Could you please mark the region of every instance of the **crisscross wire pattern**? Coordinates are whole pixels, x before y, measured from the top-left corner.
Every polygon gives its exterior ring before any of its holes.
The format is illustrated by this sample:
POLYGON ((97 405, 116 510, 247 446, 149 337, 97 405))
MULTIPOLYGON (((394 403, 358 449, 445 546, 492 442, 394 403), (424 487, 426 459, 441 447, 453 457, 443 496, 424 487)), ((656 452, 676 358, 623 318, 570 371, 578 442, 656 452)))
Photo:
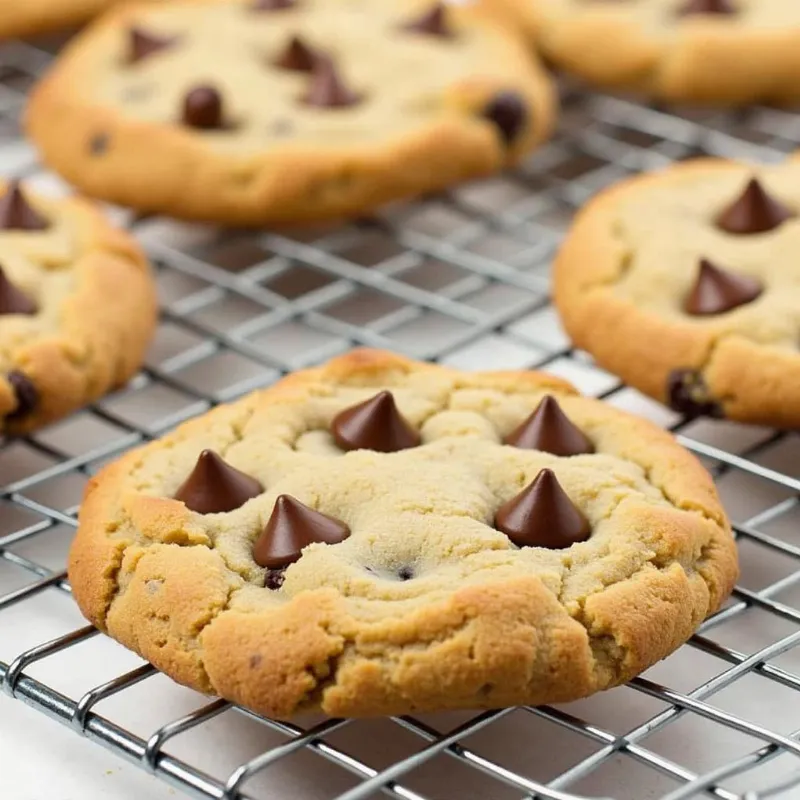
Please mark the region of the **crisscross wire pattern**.
MULTIPOLYGON (((573 213, 593 192, 630 174, 703 154, 775 161, 800 146, 800 116, 774 110, 681 115, 617 99, 566 90, 559 136, 516 172, 398 207, 346 226, 241 234, 111 211, 141 239, 156 265, 163 319, 143 370, 127 388, 35 436, 0 443, 0 682, 5 692, 197 798, 349 800, 385 796, 407 800, 547 798, 552 800, 716 797, 722 800, 800 797, 800 593, 798 436, 715 421, 687 421, 641 396, 570 348, 548 299, 548 273, 555 250, 573 213), (682 649, 628 686, 567 706, 361 721, 306 718, 289 723, 270 720, 181 688, 80 621, 63 568, 84 481, 107 461, 197 413, 357 345, 379 346, 465 368, 543 368, 571 380, 582 390, 669 426, 714 474, 735 526, 743 562, 742 580, 730 602, 682 649)), ((52 190, 60 188, 20 137, 19 120, 25 92, 53 58, 50 46, 9 43, 0 46, 0 169, 52 190)))

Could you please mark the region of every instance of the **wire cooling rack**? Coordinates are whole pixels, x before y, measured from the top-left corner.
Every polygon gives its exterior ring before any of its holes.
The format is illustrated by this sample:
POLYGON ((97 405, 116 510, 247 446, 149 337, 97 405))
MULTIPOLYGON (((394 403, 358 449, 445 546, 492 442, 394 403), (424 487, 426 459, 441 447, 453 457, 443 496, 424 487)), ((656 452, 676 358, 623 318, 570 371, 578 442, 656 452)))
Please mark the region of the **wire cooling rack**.
MULTIPOLYGON (((723 799, 800 798, 800 634, 799 445, 797 436, 714 421, 687 421, 637 394, 570 348, 548 303, 548 265, 572 213, 595 191, 633 172, 704 154, 775 160, 800 145, 800 117, 775 110, 678 115, 621 100, 567 91, 560 135, 518 171, 340 227, 239 234, 113 212, 144 242, 156 266, 163 309, 161 326, 144 368, 128 388, 31 437, 0 442, 0 682, 8 694, 197 798, 343 800, 385 796, 407 800, 482 800, 604 798, 630 800, 714 797, 723 799), (729 603, 685 647, 629 685, 568 706, 358 721, 305 718, 291 723, 269 720, 176 686, 131 654, 83 624, 70 598, 63 565, 83 484, 104 462, 199 412, 356 345, 379 346, 465 368, 543 368, 574 381, 580 389, 670 426, 713 472, 736 529, 743 562, 743 580, 729 603)), ((48 46, 8 43, 0 46, 0 163, 3 171, 58 190, 19 135, 19 115, 25 92, 53 57, 48 46)))

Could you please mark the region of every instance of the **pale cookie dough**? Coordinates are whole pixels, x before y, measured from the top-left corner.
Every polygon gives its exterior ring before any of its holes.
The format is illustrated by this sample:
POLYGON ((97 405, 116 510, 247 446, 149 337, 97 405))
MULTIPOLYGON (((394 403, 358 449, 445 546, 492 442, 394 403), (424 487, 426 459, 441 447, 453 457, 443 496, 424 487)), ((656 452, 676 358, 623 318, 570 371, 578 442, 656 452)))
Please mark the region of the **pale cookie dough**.
POLYGON ((705 0, 532 0, 492 0, 535 39, 539 48, 553 63, 596 85, 639 92, 668 101, 726 105, 756 102, 792 103, 800 100, 800 4, 784 0, 705 0), (683 8, 709 5, 733 9, 733 13, 681 14, 683 8))
MULTIPOLYGON (((90 621, 183 684, 230 699, 263 714, 285 717, 306 709, 356 716, 567 701, 622 683, 677 648, 729 594, 737 574, 736 548, 710 476, 670 435, 647 422, 580 396, 562 380, 531 372, 463 373, 377 351, 356 351, 200 417, 104 469, 88 486, 68 570, 74 596, 90 621), (493 525, 501 507, 549 468, 563 489, 561 510, 587 525, 578 542, 562 549, 515 545, 493 525), (587 441, 594 452, 564 457, 537 450, 502 444, 547 394, 557 399, 577 444, 587 441), (303 513, 332 544, 312 543, 279 575, 256 564, 279 507, 297 523, 285 496, 308 506, 303 513), (212 449, 227 462, 228 500, 236 494, 235 509, 201 514, 172 498, 177 494, 194 506, 210 497, 198 496, 198 455, 212 449), (390 440, 405 448, 388 453, 356 448, 344 453, 335 442, 360 437, 379 417, 368 433, 378 447, 390 440), (402 418, 387 418, 382 390, 391 391, 402 418), (372 397, 370 422, 352 408, 372 397)), ((272 558, 287 542, 267 541, 272 558)))
POLYGON ((10 186, 0 181, 0 433, 22 433, 57 419, 125 383, 138 370, 155 325, 157 307, 154 284, 146 259, 136 243, 125 232, 113 228, 93 203, 75 198, 55 200, 33 195, 23 187, 9 210, 10 186), (15 227, 22 221, 28 228, 15 227))
POLYGON ((70 46, 32 97, 26 126, 46 162, 88 194, 147 211, 232 224, 255 225, 357 215, 389 201, 432 191, 515 164, 548 135, 552 126, 555 100, 551 83, 526 48, 523 38, 495 19, 498 15, 475 3, 445 8, 446 35, 410 30, 407 25, 436 7, 428 0, 299 0, 293 5, 270 10, 254 10, 255 0, 183 0, 154 8, 137 4, 106 16, 70 46), (278 65, 295 36, 335 69, 339 84, 330 76, 278 65), (133 30, 166 44, 131 62, 133 30), (342 99, 342 89, 356 102, 332 107, 325 100, 342 99))
POLYGON ((558 257, 555 272, 555 300, 566 327, 576 345, 589 351, 601 364, 632 385, 690 415, 709 414, 747 422, 794 428, 800 427, 800 267, 797 257, 800 239, 800 162, 766 168, 713 160, 698 160, 632 179, 600 194, 580 213, 558 257), (700 260, 705 258, 739 280, 755 285, 758 295, 727 311, 694 316, 685 310, 698 279, 700 260), (718 225, 720 215, 741 199, 746 186, 754 177, 788 218, 768 231, 731 234, 718 225))

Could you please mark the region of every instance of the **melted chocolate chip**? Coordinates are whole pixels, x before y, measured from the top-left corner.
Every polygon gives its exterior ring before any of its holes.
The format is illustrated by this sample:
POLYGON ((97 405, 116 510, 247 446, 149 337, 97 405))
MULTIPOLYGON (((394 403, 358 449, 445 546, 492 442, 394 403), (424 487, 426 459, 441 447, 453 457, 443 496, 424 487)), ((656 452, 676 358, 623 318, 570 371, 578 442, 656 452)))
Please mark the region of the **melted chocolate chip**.
POLYGON ((127 60, 129 64, 137 63, 160 51, 171 48, 177 41, 177 37, 166 37, 157 35, 138 27, 134 26, 129 29, 128 54, 127 60))
POLYGON ((446 4, 442 3, 436 3, 436 4, 416 18, 403 26, 408 31, 446 38, 452 37, 453 33, 448 24, 446 4))
POLYGON ((677 11, 681 15, 708 14, 718 14, 729 15, 737 13, 737 9, 732 4, 729 0, 689 0, 677 11))
POLYGON ((318 54, 314 61, 313 69, 308 90, 302 101, 307 105, 322 108, 339 108, 351 106, 360 102, 361 96, 357 93, 349 89, 342 79, 332 59, 318 54))
POLYGON ((524 100, 518 93, 511 91, 504 91, 494 96, 483 109, 482 116, 494 124, 505 144, 510 146, 525 127, 528 119, 528 109, 524 100))
POLYGON ((282 495, 277 498, 271 515, 264 529, 254 545, 253 558, 258 565, 272 570, 284 568, 299 559, 303 548, 313 543, 337 544, 346 539, 350 533, 348 526, 336 519, 310 508, 289 495, 282 495))
POLYGON ((689 418, 707 416, 719 418, 723 416, 721 407, 711 396, 701 373, 693 369, 678 369, 673 371, 668 375, 666 392, 669 406, 674 410, 689 418))
POLYGON ((20 187, 18 180, 14 180, 9 183, 8 189, 0 201, 0 229, 7 230, 24 230, 31 231, 48 229, 49 225, 48 221, 35 210, 28 202, 20 187))
POLYGON ((175 499, 184 502, 189 509, 201 514, 228 512, 240 507, 248 500, 262 493, 264 488, 257 480, 233 467, 225 461, 215 452, 209 449, 202 451, 191 473, 175 494, 175 499))
POLYGON ((16 408, 12 413, 7 416, 7 420, 18 420, 26 416, 34 411, 38 405, 39 401, 39 393, 36 387, 30 379, 23 373, 17 370, 13 370, 7 374, 7 380, 12 387, 16 396, 17 404, 16 408))
POLYGON ((768 194, 757 179, 753 178, 748 183, 741 195, 718 216, 716 223, 723 231, 734 234, 753 234, 766 232, 775 229, 788 219, 795 215, 790 209, 768 194))
POLYGON ((734 274, 715 265, 706 259, 701 259, 695 284, 684 302, 684 309, 689 315, 700 316, 721 314, 753 301, 761 295, 763 288, 759 281, 751 277, 734 274))
POLYGON ((250 8, 251 11, 260 12, 280 11, 292 8, 296 5, 296 0, 254 0, 254 1, 250 8))
POLYGON ((12 283, 7 277, 1 267, 0 270, 0 315, 20 314, 25 315, 31 315, 36 313, 37 307, 34 301, 12 283))
POLYGON ((507 535, 512 542, 520 547, 529 546, 545 547, 551 549, 562 549, 589 538, 591 531, 589 523, 572 502, 559 483, 553 471, 549 469, 542 469, 530 485, 498 509, 495 518, 495 527, 507 535))
POLYGON ((190 127, 206 130, 221 129, 225 127, 222 95, 212 86, 199 86, 190 90, 186 95, 183 102, 183 122, 190 127))
POLYGON ((91 154, 96 156, 103 155, 108 149, 110 138, 106 133, 99 133, 92 137, 90 141, 89 147, 91 154))
POLYGON ((277 590, 281 588, 285 580, 285 568, 281 568, 277 569, 269 569, 266 571, 264 587, 273 590, 277 590))
POLYGON ((294 71, 307 72, 312 72, 316 63, 317 55, 314 50, 310 47, 298 36, 293 36, 290 40, 281 54, 275 61, 275 65, 281 68, 294 71))
POLYGON ((346 451, 364 449, 387 453, 414 447, 420 444, 420 435, 405 419, 398 410, 393 395, 387 391, 383 391, 368 400, 340 412, 334 419, 331 425, 331 432, 336 443, 340 448, 346 451))
POLYGON ((518 427, 504 438, 504 443, 518 448, 539 450, 560 456, 569 456, 594 452, 594 446, 585 434, 565 415, 557 401, 549 395, 544 397, 533 413, 518 427))
POLYGON ((398 572, 398 576, 399 580, 404 581, 412 580, 415 576, 413 569, 409 567, 402 567, 398 572))

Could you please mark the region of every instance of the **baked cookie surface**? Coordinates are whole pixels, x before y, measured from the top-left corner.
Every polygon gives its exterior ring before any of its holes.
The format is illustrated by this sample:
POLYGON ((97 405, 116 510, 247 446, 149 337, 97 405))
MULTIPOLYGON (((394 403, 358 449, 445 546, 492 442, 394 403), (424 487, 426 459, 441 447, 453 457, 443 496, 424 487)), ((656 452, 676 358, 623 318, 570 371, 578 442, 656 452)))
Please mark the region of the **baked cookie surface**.
POLYGON ((77 198, 54 200, 33 195, 18 184, 0 182, 0 433, 22 433, 67 414, 125 382, 137 371, 155 327, 157 306, 154 284, 144 255, 129 235, 113 227, 93 204, 77 198))
POLYGON ((532 372, 467 374, 377 351, 356 351, 202 416, 104 469, 88 486, 68 569, 75 598, 91 622, 182 683, 281 718, 312 707, 333 715, 365 715, 567 701, 623 682, 678 647, 727 596, 737 575, 735 546, 710 477, 669 435, 646 422, 579 395, 561 380, 532 372))
POLYGON ((795 258, 800 237, 800 162, 756 168, 725 161, 698 160, 632 179, 601 193, 579 214, 556 261, 554 301, 574 342, 594 355, 598 362, 632 385, 688 415, 722 416, 739 421, 786 427, 800 427, 800 269, 795 258))
POLYGON ((552 62, 596 85, 636 91, 669 101, 725 105, 758 101, 780 103, 797 102, 800 91, 795 77, 800 69, 800 5, 782 0, 535 0, 493 0, 525 28, 552 62))
POLYGON ((555 100, 549 79, 533 60, 523 40, 482 6, 451 7, 399 0, 182 0, 165 5, 139 5, 111 13, 73 43, 34 93, 27 116, 27 128, 48 163, 87 193, 147 211, 227 223, 255 225, 353 215, 395 200, 496 171, 519 160, 550 132, 555 100))
POLYGON ((26 37, 82 23, 112 6, 116 0, 0 0, 0 37, 26 37))

